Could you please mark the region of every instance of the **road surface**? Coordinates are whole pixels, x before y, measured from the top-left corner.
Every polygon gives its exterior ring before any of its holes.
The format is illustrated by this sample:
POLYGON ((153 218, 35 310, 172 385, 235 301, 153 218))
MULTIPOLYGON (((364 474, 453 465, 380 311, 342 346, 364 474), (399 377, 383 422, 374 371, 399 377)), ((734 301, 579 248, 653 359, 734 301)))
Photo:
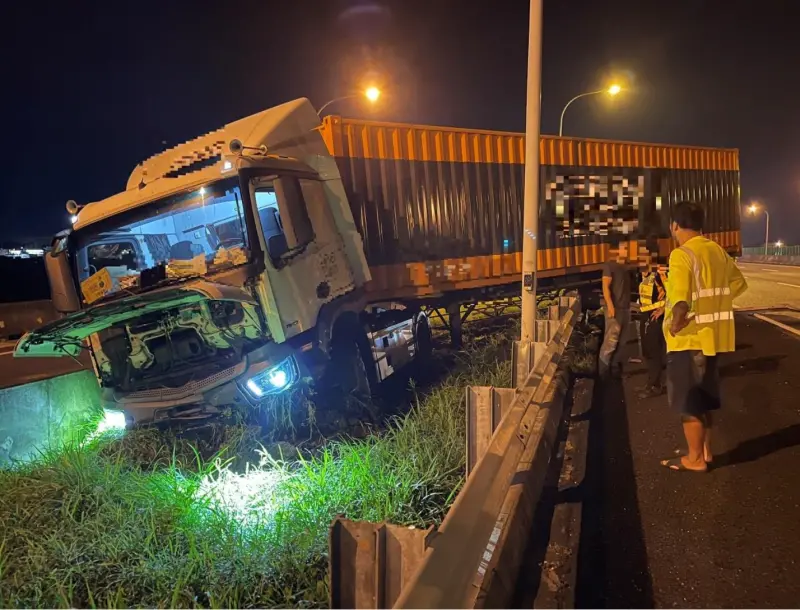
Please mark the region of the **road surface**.
POLYGON ((740 262, 738 264, 748 283, 748 290, 739 298, 735 302, 735 306, 740 309, 751 308, 788 306, 800 308, 800 267, 796 267, 784 265, 771 265, 759 263, 746 263, 740 262))
MULTIPOLYGON (((742 312, 737 315, 737 352, 723 358, 721 370, 724 407, 716 417, 713 447, 716 466, 707 474, 671 472, 658 464, 684 446, 678 415, 670 411, 665 397, 638 400, 637 394, 644 381, 644 370, 633 370, 596 391, 591 418, 586 480, 583 485, 583 513, 576 607, 795 607, 800 599, 800 519, 800 488, 796 474, 800 471, 800 385, 800 338, 742 312)), ((774 272, 757 269, 748 271, 756 294, 763 298, 786 300, 770 284, 800 276, 797 271, 775 276, 774 282, 762 278, 774 272)))
POLYGON ((51 358, 13 358, 13 351, 15 342, 1 342, 0 347, 0 389, 10 387, 78 371, 85 369, 92 370, 91 359, 85 350, 77 360, 69 357, 51 358))

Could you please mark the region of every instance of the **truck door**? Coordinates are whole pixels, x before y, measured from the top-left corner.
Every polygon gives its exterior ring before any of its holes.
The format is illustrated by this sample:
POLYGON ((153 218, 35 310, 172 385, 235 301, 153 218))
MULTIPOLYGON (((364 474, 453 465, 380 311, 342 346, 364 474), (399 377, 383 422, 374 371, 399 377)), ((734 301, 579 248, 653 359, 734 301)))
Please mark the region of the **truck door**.
POLYGON ((314 327, 321 306, 354 289, 354 275, 345 253, 344 242, 336 227, 321 181, 310 178, 280 177, 272 179, 257 179, 252 182, 251 198, 255 208, 256 219, 266 258, 266 280, 270 287, 278 310, 285 337, 289 337, 314 327))

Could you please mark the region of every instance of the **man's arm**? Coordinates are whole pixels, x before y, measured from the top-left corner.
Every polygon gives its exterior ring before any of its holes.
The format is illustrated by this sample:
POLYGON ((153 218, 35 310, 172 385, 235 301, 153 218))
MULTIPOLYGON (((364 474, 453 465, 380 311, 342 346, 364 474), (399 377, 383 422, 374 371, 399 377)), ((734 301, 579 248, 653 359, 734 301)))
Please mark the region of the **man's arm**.
POLYGON ((671 254, 669 262, 670 274, 668 289, 669 300, 673 303, 672 310, 672 320, 670 331, 673 336, 685 328, 689 323, 688 315, 690 308, 693 276, 691 266, 691 262, 687 254, 676 248, 671 254))
POLYGON ((748 286, 744 277, 732 258, 728 257, 728 284, 730 288, 732 298, 735 299, 747 290, 748 286))
POLYGON ((603 271, 602 284, 602 291, 609 317, 615 317, 615 310, 611 292, 612 277, 609 270, 606 266, 603 271))

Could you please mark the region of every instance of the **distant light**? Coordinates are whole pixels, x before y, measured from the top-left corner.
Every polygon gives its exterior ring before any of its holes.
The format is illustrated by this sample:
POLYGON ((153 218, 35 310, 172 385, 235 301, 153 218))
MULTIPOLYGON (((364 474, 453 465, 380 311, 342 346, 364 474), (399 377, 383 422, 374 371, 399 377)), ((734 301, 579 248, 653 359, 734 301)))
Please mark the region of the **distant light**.
POLYGON ((609 87, 608 91, 609 95, 614 96, 621 92, 621 88, 618 84, 614 84, 609 87))
POLYGON ((780 241, 777 241, 775 245, 779 248, 783 246, 783 242, 779 240, 780 241))
POLYGON ((229 160, 224 160, 222 168, 222 172, 230 171, 233 167, 232 162, 229 160))
POLYGON ((380 91, 377 87, 372 87, 366 88, 365 95, 370 102, 375 102, 379 99, 380 95, 380 91))
POLYGON ((205 195, 206 191, 207 190, 203 187, 202 186, 199 190, 199 194, 202 196, 205 195))
POLYGON ((748 209, 751 214, 755 214, 757 210, 757 206, 755 204, 751 204, 748 209))
POLYGON ((507 248, 510 244, 510 240, 508 239, 504 239, 503 242, 503 246, 507 248))
POLYGON ((76 215, 72 215, 70 218, 72 224, 75 224, 78 220, 78 216, 76 215))

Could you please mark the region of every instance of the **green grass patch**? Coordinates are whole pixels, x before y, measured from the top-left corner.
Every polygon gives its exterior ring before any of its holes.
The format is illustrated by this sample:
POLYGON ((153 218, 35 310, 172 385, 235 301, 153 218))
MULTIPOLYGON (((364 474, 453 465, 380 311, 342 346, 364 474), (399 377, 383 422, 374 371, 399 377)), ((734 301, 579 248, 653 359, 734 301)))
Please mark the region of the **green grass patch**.
POLYGON ((410 412, 391 421, 384 433, 359 440, 334 440, 308 457, 261 452, 257 430, 244 426, 227 427, 201 443, 146 430, 135 431, 118 440, 107 437, 49 452, 38 462, 0 473, 0 607, 324 607, 327 603, 327 538, 329 525, 336 514, 358 519, 424 526, 440 522, 463 482, 465 458, 464 386, 510 384, 509 347, 513 332, 507 329, 476 341, 468 352, 460 354, 453 373, 440 385, 418 397, 410 412))

